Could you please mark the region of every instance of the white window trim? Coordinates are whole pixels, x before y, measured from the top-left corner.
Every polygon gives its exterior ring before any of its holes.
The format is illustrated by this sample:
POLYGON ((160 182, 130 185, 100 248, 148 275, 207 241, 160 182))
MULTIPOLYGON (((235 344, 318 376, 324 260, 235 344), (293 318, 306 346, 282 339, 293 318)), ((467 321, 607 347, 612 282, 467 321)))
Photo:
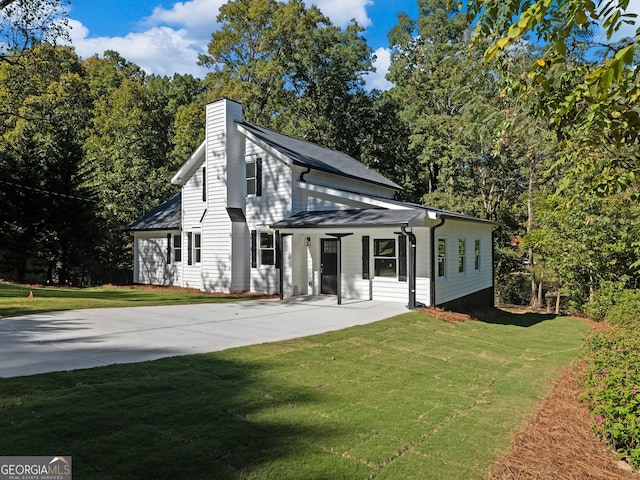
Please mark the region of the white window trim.
POLYGON ((258 237, 257 240, 257 267, 274 267, 276 262, 275 239, 275 232, 272 230, 257 230, 258 237), (263 264, 262 260, 263 251, 273 251, 273 263, 263 264), (272 241, 272 246, 267 248, 262 247, 261 239, 263 234, 271 235, 272 241))
POLYGON ((395 238, 374 238, 373 241, 372 257, 373 259, 373 277, 383 279, 398 279, 398 246, 395 238), (384 276, 376 274, 376 259, 393 260, 395 265, 395 274, 392 276, 384 276), (393 241, 394 243, 393 256, 376 256, 376 245, 377 241, 393 241))
POLYGON ((467 239, 464 237, 459 237, 457 243, 457 270, 458 274, 462 276, 466 275, 467 271, 467 256, 468 258, 467 249, 467 239), (462 256, 460 248, 462 244, 462 256))
POLYGON ((436 254, 437 259, 435 267, 436 273, 437 278, 443 280, 447 278, 448 262, 447 241, 447 237, 438 237, 436 240, 436 250, 437 256, 436 254), (444 256, 442 257, 440 255, 440 240, 444 241, 444 256), (440 262, 441 258, 443 260, 444 266, 444 275, 440 275, 440 262))

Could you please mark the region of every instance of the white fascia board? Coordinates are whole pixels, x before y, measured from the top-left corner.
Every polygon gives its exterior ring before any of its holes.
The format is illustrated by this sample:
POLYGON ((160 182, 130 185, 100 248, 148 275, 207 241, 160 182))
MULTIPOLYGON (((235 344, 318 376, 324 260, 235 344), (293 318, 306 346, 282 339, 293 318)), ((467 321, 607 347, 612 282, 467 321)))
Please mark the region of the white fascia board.
POLYGON ((257 137, 246 129, 240 124, 236 124, 237 130, 241 133, 248 139, 257 145, 262 149, 283 163, 288 166, 292 165, 291 159, 257 137))
POLYGON ((303 182, 298 181, 297 184, 298 188, 309 191, 323 194, 350 201, 357 202, 369 205, 373 207, 379 207, 391 210, 406 210, 412 208, 409 206, 405 206, 394 202, 386 201, 380 198, 367 195, 350 192, 324 186, 317 185, 302 181, 303 182))
POLYGON ((189 158, 180 168, 171 180, 171 183, 184 186, 194 173, 205 161, 205 157, 206 141, 203 141, 197 149, 192 154, 189 158))

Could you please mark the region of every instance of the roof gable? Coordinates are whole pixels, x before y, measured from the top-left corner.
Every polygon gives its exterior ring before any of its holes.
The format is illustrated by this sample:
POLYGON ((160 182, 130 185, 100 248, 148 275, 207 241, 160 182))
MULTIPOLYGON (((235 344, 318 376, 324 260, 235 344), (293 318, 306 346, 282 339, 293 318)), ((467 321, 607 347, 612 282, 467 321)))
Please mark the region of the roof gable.
POLYGON ((240 122, 240 130, 272 148, 289 158, 294 164, 326 172, 340 175, 391 188, 401 190, 400 186, 378 173, 370 169, 359 161, 344 153, 322 147, 313 143, 285 135, 266 128, 245 122, 240 122))

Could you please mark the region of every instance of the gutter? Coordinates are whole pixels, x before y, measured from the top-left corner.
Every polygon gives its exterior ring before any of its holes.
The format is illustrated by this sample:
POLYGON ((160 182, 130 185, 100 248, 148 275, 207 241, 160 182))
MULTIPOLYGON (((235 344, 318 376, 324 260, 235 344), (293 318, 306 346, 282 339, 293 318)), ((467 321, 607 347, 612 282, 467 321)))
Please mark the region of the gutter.
POLYGON ((441 217, 441 222, 435 226, 431 227, 430 231, 431 239, 430 237, 431 247, 431 270, 430 288, 430 307, 435 307, 436 299, 436 287, 437 265, 436 251, 435 236, 435 230, 440 227, 445 223, 446 217, 441 217))

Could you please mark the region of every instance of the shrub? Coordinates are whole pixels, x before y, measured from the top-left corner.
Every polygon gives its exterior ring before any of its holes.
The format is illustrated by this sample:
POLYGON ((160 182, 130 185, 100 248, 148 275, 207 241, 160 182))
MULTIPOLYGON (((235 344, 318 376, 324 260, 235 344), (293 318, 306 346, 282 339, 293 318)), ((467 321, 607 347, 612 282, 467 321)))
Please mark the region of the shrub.
POLYGON ((596 432, 615 448, 620 456, 626 459, 636 468, 640 467, 640 335, 631 328, 624 326, 615 326, 591 336, 586 343, 586 369, 581 379, 585 392, 585 397, 591 404, 591 410, 596 419, 595 426, 596 432))
POLYGON ((624 290, 619 295, 613 306, 608 311, 605 317, 607 322, 617 325, 632 327, 638 325, 640 316, 640 290, 624 290))
POLYGON ((613 282, 607 281, 601 283, 598 289, 586 305, 585 309, 590 318, 597 321, 601 321, 605 319, 609 311, 617 302, 620 296, 625 289, 626 283, 625 281, 621 281, 613 282))
POLYGON ((512 273, 501 278, 496 284, 496 294, 498 298, 498 302, 503 304, 524 305, 529 303, 531 294, 530 285, 531 280, 529 275, 524 273, 512 273))

